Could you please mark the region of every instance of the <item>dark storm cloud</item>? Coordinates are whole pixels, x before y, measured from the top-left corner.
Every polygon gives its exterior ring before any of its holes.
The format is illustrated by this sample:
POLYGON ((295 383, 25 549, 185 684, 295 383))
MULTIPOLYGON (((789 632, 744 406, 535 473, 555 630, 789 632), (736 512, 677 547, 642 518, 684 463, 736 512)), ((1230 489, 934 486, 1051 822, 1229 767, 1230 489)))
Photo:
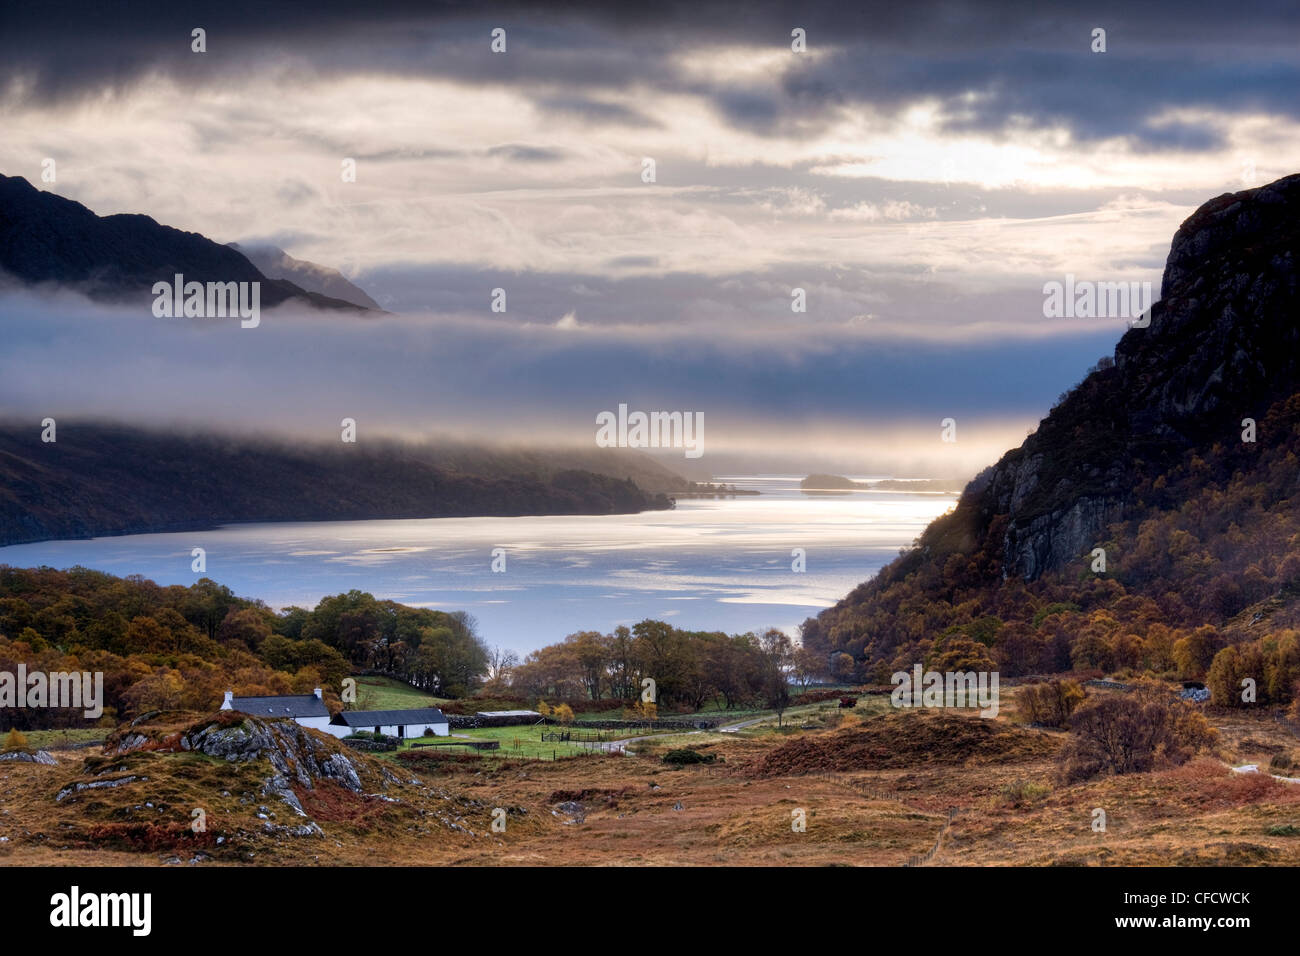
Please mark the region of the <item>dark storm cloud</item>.
POLYGON ((552 114, 575 117, 594 124, 635 126, 645 128, 658 128, 661 124, 642 113, 621 104, 604 102, 577 95, 543 97, 534 100, 534 105, 544 112, 552 114))
POLYGON ((938 99, 949 128, 988 130, 1063 125, 1082 140, 1124 135, 1142 150, 1207 150, 1219 144, 1219 131, 1189 123, 1159 125, 1153 120, 1168 109, 1206 107, 1300 115, 1299 7, 1293 3, 1092 3, 1080 12, 1058 12, 1034 2, 875 4, 811 3, 497 4, 378 2, 361 5, 333 0, 305 7, 236 1, 217 4, 127 3, 8 4, 0 19, 0 63, 14 94, 44 103, 120 90, 156 72, 185 83, 208 84, 268 64, 288 64, 303 74, 369 73, 438 76, 466 83, 516 86, 546 111, 577 113, 591 123, 635 124, 637 110, 601 101, 601 93, 632 88, 704 96, 727 122, 765 136, 817 130, 844 108, 863 107, 889 115, 924 98, 938 99), (684 76, 676 59, 682 52, 721 43, 749 43, 787 49, 792 26, 804 27, 812 50, 840 52, 817 58, 795 59, 767 84, 737 86, 684 76), (508 28, 509 54, 487 55, 488 33, 497 25, 508 28), (191 54, 188 35, 198 25, 208 31, 208 54, 191 54), (1107 53, 1090 53, 1090 32, 1097 25, 1107 30, 1107 53))

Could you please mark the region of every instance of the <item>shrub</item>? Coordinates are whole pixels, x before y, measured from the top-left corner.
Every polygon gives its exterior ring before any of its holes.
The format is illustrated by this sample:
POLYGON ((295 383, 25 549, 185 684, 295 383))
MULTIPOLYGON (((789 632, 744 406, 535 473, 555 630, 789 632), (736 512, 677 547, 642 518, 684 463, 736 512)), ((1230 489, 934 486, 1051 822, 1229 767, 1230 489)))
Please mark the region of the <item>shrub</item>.
POLYGON ((1288 753, 1279 753, 1272 757, 1270 763, 1270 771, 1282 775, 1288 775, 1291 771, 1295 770, 1297 765, 1295 760, 1288 753))
POLYGON ((429 737, 436 736, 435 731, 433 727, 425 727, 423 731, 423 736, 429 737))
POLYGON ((1181 765, 1198 752, 1212 747, 1218 735, 1200 712, 1160 688, 1144 685, 1127 694, 1107 694, 1082 706, 1070 718, 1071 739, 1062 752, 1061 775, 1066 782, 1077 782, 1101 774, 1120 774, 1142 772, 1181 765))
POLYGON ((1085 692, 1079 683, 1068 680, 1054 680, 1049 682, 1024 686, 1016 699, 1019 711, 1026 722, 1051 727, 1065 727, 1073 713, 1085 701, 1085 692))
POLYGON ((1284 836, 1289 837, 1296 836, 1300 836, 1300 827, 1293 824, 1281 824, 1268 827, 1266 833, 1271 836, 1284 836))
POLYGON ((15 728, 11 728, 5 739, 4 750, 20 750, 28 748, 29 744, 27 738, 15 728))
POLYGON ((680 765, 701 763, 708 764, 714 763, 717 758, 715 754, 703 754, 695 750, 683 748, 671 750, 663 756, 662 763, 680 765))
POLYGON ((1046 795, 1051 792, 1051 788, 1043 784, 1022 780, 1000 787, 999 794, 1003 801, 1017 807, 1025 806, 1046 795))
POLYGON ((643 702, 638 700, 632 707, 624 710, 624 718, 632 720, 655 721, 658 717, 658 707, 656 703, 652 701, 647 701, 643 702))

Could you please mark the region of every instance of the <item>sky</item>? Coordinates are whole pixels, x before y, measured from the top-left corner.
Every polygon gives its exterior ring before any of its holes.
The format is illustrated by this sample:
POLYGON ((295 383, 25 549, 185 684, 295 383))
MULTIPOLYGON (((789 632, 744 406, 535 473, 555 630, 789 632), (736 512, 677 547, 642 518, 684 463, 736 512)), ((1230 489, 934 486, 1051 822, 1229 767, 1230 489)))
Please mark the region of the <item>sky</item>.
POLYGON ((177 9, 170 3, 8 5, 0 14, 0 169, 105 213, 134 212, 223 241, 271 241, 298 257, 338 267, 396 316, 348 325, 307 316, 193 335, 79 301, 8 295, 2 303, 11 346, 0 358, 0 403, 22 411, 52 408, 145 420, 238 421, 309 432, 338 407, 356 409, 379 432, 589 441, 596 413, 618 405, 704 412, 712 450, 894 469, 973 471, 1019 440, 1125 331, 1125 320, 1044 318, 1044 283, 1066 279, 1158 283, 1174 230, 1202 201, 1294 173, 1300 138, 1300 9, 1293 4, 1091 3, 1070 10, 1039 3, 448 4, 324 2, 305 8, 230 2, 177 9), (938 446, 941 418, 958 420, 958 448, 938 446), (506 312, 490 311, 495 288, 506 290, 506 312), (205 30, 206 52, 192 51, 193 29, 205 30), (44 160, 55 160, 55 182, 41 182, 44 160), (806 312, 790 307, 802 288, 806 312))

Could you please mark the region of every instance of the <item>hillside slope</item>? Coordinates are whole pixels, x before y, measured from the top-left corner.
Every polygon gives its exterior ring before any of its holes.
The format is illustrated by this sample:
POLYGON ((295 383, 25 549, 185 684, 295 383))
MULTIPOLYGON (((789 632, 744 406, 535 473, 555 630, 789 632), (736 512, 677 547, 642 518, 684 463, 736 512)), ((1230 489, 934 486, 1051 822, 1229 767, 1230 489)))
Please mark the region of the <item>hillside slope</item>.
POLYGON ((0 176, 0 272, 25 285, 54 284, 75 289, 92 298, 108 301, 152 301, 152 284, 182 274, 187 282, 261 282, 260 303, 266 308, 292 301, 328 310, 368 311, 350 302, 306 290, 285 279, 267 278, 240 252, 203 236, 162 225, 146 215, 122 214, 100 217, 80 203, 37 189, 21 177, 0 176))
POLYGON ((877 673, 887 665, 935 658, 958 633, 969 643, 961 653, 989 658, 1013 672, 1110 665, 1196 672, 1197 667, 1171 665, 1166 652, 1146 654, 1150 628, 1215 628, 1208 651, 1266 628, 1292 624, 1290 588, 1300 584, 1300 533, 1295 498, 1300 482, 1300 297, 1295 260, 1300 247, 1300 174, 1258 188, 1217 198, 1203 205, 1177 230, 1149 327, 1129 329, 1114 351, 1056 406, 1028 439, 968 485, 954 511, 932 523, 909 551, 834 607, 805 624, 805 643, 829 654, 848 653, 860 673, 877 673), (1084 619, 1061 623, 1077 611, 1100 619, 1098 654, 1076 653, 1084 619), (1093 548, 1106 548, 1107 570, 1094 571, 1093 548), (1239 633, 1234 618, 1250 606, 1252 623, 1239 633), (1255 441, 1243 440, 1245 418, 1256 421, 1255 441))
MULTIPOLYGON (((153 711, 114 731, 103 751, 83 758, 68 753, 35 768, 32 763, 8 764, 1 774, 13 815, 2 828, 10 845, 52 854, 90 850, 95 856, 127 853, 127 862, 311 864, 324 852, 366 841, 372 846, 388 844, 394 857, 409 843, 460 850, 490 840, 491 806, 414 777, 405 767, 352 750, 333 738, 283 719, 264 719, 225 710, 211 714, 153 711)), ((543 828, 545 823, 523 808, 507 805, 513 827, 527 832, 543 828)))
MULTIPOLYGON (((233 522, 627 513, 672 507, 665 495, 645 492, 629 478, 558 466, 556 454, 543 464, 539 456, 482 452, 473 462, 484 469, 473 473, 448 464, 447 456, 433 448, 384 443, 290 446, 210 435, 179 435, 118 426, 60 423, 57 443, 44 444, 30 425, 0 425, 0 545, 89 536, 200 529, 233 522)), ((628 472, 658 474, 652 465, 627 465, 628 472)), ((604 469, 617 474, 617 463, 610 459, 604 469)))

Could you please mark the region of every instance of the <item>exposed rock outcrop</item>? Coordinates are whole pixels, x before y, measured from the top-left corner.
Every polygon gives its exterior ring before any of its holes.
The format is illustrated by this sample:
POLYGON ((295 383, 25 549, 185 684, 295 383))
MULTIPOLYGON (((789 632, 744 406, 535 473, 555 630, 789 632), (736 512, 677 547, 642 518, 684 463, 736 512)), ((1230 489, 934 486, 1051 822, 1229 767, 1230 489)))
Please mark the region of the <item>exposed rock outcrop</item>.
MULTIPOLYGON (((937 622, 963 619, 958 603, 1002 621, 1018 598, 1006 585, 1050 579, 1036 594, 1076 595, 1088 590, 1078 581, 1095 582, 1092 552, 1113 542, 1133 550, 1142 525, 1153 518, 1153 529, 1195 496, 1201 513, 1214 511, 1214 493, 1260 467, 1259 482, 1235 489, 1237 514, 1250 517, 1254 534, 1266 529, 1269 510, 1285 513, 1300 496, 1300 481, 1288 459, 1300 408, 1300 174, 1261 187, 1212 199, 1185 220, 1172 240, 1159 301, 1124 333, 1115 350, 1063 397, 1021 446, 1006 453, 967 486, 953 511, 932 523, 910 549, 834 607, 803 624, 804 644, 828 653, 844 651, 865 666, 882 666, 924 651, 937 622), (1253 427, 1255 441, 1242 438, 1253 427)), ((1219 557, 1238 573, 1251 562, 1241 532, 1202 523, 1197 547, 1202 565, 1219 557)), ((1238 595, 1230 572, 1211 597, 1175 609, 1181 615, 1197 605, 1200 621, 1238 613, 1245 591, 1238 595)), ((1138 595, 1146 582, 1159 580, 1163 591, 1143 597, 1163 598, 1179 575, 1147 565, 1144 576, 1116 582, 1138 595)), ((1274 568, 1280 547, 1274 547, 1271 577, 1256 567, 1252 594, 1293 580, 1274 568)), ((1070 663, 1069 646, 1054 645, 1042 659, 1061 670, 1070 663)), ((1133 569, 1120 551, 1106 574, 1133 569)))
POLYGON ((9 751, 0 753, 0 761, 27 762, 48 765, 57 765, 57 760, 47 752, 38 750, 34 752, 18 751, 9 751))
POLYGON ((1244 418, 1262 419, 1270 404, 1300 388, 1300 299, 1295 262, 1300 251, 1300 174, 1261 187, 1212 199, 1186 220, 1174 237, 1162 285, 1162 299, 1152 307, 1149 326, 1130 328, 1117 346, 1113 362, 1102 362, 1042 423, 1020 448, 1008 453, 979 484, 968 487, 962 505, 979 511, 978 527, 987 532, 997 515, 1007 518, 1002 540, 1003 577, 1033 578, 1062 569, 1098 544, 1108 525, 1126 516, 1136 468, 1156 469, 1179 458, 1187 449, 1238 439, 1244 418))
POLYGON ((238 722, 214 721, 195 728, 182 735, 179 744, 181 749, 199 752, 233 762, 266 759, 284 780, 312 789, 318 780, 331 780, 358 794, 363 789, 357 764, 339 745, 313 733, 291 720, 270 720, 248 717, 238 722))

